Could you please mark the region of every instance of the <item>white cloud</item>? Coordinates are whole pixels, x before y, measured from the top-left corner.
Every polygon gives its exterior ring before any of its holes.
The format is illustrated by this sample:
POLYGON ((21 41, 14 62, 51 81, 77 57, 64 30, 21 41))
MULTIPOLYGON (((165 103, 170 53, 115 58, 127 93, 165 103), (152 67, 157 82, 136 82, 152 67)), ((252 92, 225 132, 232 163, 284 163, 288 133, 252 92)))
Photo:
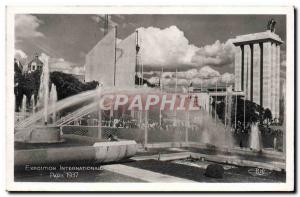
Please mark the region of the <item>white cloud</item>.
POLYGON ((48 58, 48 62, 49 62, 50 56, 44 53, 41 53, 41 55, 39 57, 41 61, 43 61, 47 58, 48 58))
POLYGON ((79 67, 78 65, 77 67, 73 67, 71 71, 72 74, 80 75, 84 75, 85 71, 85 67, 83 66, 79 67))
POLYGON ((174 78, 162 78, 162 80, 161 80, 164 85, 174 85, 176 83, 174 78))
MULTIPOLYGON (((214 85, 217 81, 219 84, 232 83, 234 82, 234 75, 230 73, 227 72, 223 74, 221 74, 217 71, 208 66, 206 66, 201 68, 195 69, 190 69, 186 71, 177 72, 177 84, 186 86, 190 84, 191 82, 195 85, 214 85)), ((176 72, 164 72, 162 76, 162 80, 163 84, 168 85, 175 85, 176 83, 176 72)), ((158 81, 159 77, 153 75, 158 75, 154 71, 152 76, 148 76, 149 78, 149 82, 153 83, 158 81)))
POLYGON ((161 66, 170 67, 176 67, 184 65, 190 65, 192 56, 196 53, 197 47, 188 43, 190 42, 185 38, 184 33, 175 26, 171 26, 164 29, 155 28, 157 27, 139 28, 138 30, 140 38, 140 45, 141 47, 140 52, 142 57, 142 61, 144 65, 157 67, 161 66))
POLYGON ((40 20, 35 16, 28 14, 17 14, 15 17, 15 32, 16 38, 29 38, 42 37, 45 35, 37 30, 38 28, 43 22, 40 20))
POLYGON ((84 73, 84 66, 78 66, 73 63, 69 61, 67 61, 63 58, 57 58, 49 57, 47 54, 43 53, 40 56, 40 60, 43 61, 43 59, 47 57, 49 58, 48 63, 49 61, 49 67, 50 71, 57 71, 66 73, 70 74, 83 75, 84 73))
POLYGON ((178 72, 177 75, 178 78, 182 78, 191 79, 197 76, 198 74, 198 70, 196 69, 191 69, 186 71, 180 72, 178 72))
POLYGON ((163 72, 162 75, 163 78, 172 78, 173 74, 173 72, 163 72))
POLYGON ((159 82, 159 77, 152 77, 148 79, 148 83, 149 82, 153 84, 158 84, 159 82))
POLYGON ((20 64, 23 66, 24 72, 26 68, 27 58, 28 57, 26 53, 23 51, 19 49, 15 49, 15 52, 14 57, 18 63, 19 64, 20 64))
POLYGON ((195 85, 203 85, 205 82, 206 81, 200 78, 194 78, 190 81, 195 85))
POLYGON ((214 66, 218 67, 227 66, 233 67, 234 55, 234 47, 230 39, 223 43, 222 43, 218 40, 214 43, 211 45, 207 45, 203 47, 199 48, 199 49, 193 57, 191 62, 195 63, 198 67, 205 66, 214 66))
POLYGON ((77 66, 73 63, 65 60, 61 58, 57 59, 58 58, 51 58, 49 63, 51 72, 52 71, 58 71, 66 73, 80 75, 84 74, 84 69, 83 65, 82 67, 77 66))
POLYGON ((23 60, 21 59, 25 60, 24 59, 26 60, 28 56, 27 55, 25 52, 19 49, 16 49, 15 52, 14 58, 16 58, 18 60, 23 60))
MULTIPOLYGON (((183 70, 189 69, 193 67, 195 68, 199 68, 207 66, 222 67, 226 66, 231 67, 233 66, 234 56, 234 47, 230 39, 223 43, 217 40, 215 43, 202 47, 198 47, 190 43, 188 39, 185 37, 184 32, 175 26, 171 26, 165 29, 155 28, 157 27, 139 28, 138 30, 140 38, 140 43, 141 47, 140 54, 141 52, 142 61, 145 66, 158 68, 162 67, 169 68, 179 68, 183 70)), ((193 75, 192 71, 189 75, 193 75)))
POLYGON ((217 71, 208 66, 205 66, 200 69, 199 70, 197 76, 201 78, 210 78, 219 77, 220 75, 221 74, 217 71))
POLYGON ((227 72, 221 75, 221 82, 226 83, 230 83, 234 82, 234 74, 228 73, 227 72))
POLYGON ((188 80, 186 79, 178 79, 177 82, 178 85, 189 85, 190 84, 188 80))

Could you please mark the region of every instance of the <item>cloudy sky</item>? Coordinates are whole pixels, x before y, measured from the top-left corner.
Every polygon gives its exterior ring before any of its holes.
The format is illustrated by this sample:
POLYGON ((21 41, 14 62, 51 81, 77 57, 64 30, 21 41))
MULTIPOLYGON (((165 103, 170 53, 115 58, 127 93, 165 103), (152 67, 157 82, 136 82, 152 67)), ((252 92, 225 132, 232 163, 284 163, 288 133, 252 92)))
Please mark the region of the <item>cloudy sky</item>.
MULTIPOLYGON (((208 72, 211 75, 224 75, 228 77, 234 70, 233 63, 234 61, 232 39, 238 35, 261 32, 266 30, 267 23, 270 18, 274 18, 277 22, 276 27, 276 32, 285 43, 286 39, 286 21, 285 16, 274 15, 110 15, 109 20, 110 28, 116 25, 118 26, 118 39, 124 39, 138 28, 141 36, 142 46, 143 62, 148 72, 159 70, 163 66, 165 70, 171 72, 177 69, 187 78, 198 75, 200 70, 204 73, 208 72)), ((99 15, 28 15, 16 15, 15 20, 15 28, 16 36, 15 49, 17 57, 21 57, 26 61, 31 60, 35 53, 44 53, 50 56, 50 61, 51 67, 57 70, 62 70, 73 73, 82 73, 85 60, 85 55, 103 36, 103 16, 99 15)), ((283 44, 281 48, 281 61, 284 68, 285 66, 285 45, 283 44)))

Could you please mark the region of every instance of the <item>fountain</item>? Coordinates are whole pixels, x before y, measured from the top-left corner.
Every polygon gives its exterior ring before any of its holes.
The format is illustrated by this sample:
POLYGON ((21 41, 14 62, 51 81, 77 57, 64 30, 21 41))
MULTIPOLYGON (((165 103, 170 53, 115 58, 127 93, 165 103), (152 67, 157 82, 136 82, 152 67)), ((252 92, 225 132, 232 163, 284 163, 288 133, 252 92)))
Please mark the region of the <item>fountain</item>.
MULTIPOLYGON (((73 134, 61 134, 58 124, 59 121, 48 121, 48 117, 52 115, 56 112, 77 104, 90 101, 91 103, 79 109, 75 110, 75 112, 80 111, 79 116, 88 113, 99 112, 99 122, 101 122, 101 116, 98 102, 100 97, 104 95, 123 91, 123 93, 133 94, 137 93, 136 89, 128 90, 123 90, 111 88, 106 88, 98 87, 97 89, 84 92, 78 94, 56 102, 57 98, 56 88, 52 83, 49 95, 49 104, 40 101, 45 101, 43 91, 45 94, 45 87, 40 89, 40 99, 36 113, 32 114, 15 126, 15 141, 18 147, 28 147, 30 143, 29 147, 43 147, 26 150, 22 149, 15 152, 15 165, 39 164, 85 160, 100 162, 108 162, 121 160, 121 159, 133 156, 137 151, 137 145, 135 141, 131 140, 123 140, 111 142, 104 139, 99 139, 101 136, 101 128, 99 124, 98 136, 94 138, 86 136, 80 136, 73 134), (58 143, 64 141, 63 145, 50 146, 51 143, 58 143), (37 152, 42 150, 42 157, 36 157, 37 152), (75 142, 79 144, 75 147, 73 147, 75 142), (42 124, 41 120, 48 125, 42 124)), ((139 91, 145 93, 144 89, 139 91)), ((75 118, 72 115, 70 118, 75 118)), ((78 113, 74 116, 77 117, 78 113)), ((44 85, 46 83, 40 83, 44 85)))
MULTIPOLYGON (((40 80, 40 85, 38 97, 38 102, 37 106, 39 110, 43 109, 43 119, 44 125, 35 125, 32 127, 28 127, 16 128, 15 141, 21 143, 59 143, 65 141, 61 137, 60 130, 58 126, 52 125, 48 125, 48 115, 49 93, 49 78, 48 57, 44 56, 42 60, 44 63, 42 72, 40 80)), ((54 86, 53 89, 50 101, 51 101, 51 105, 56 102, 57 98, 56 88, 54 86)), ((23 101, 26 105, 26 97, 24 97, 23 101)), ((35 117, 35 114, 31 115, 35 117)), ((55 110, 53 113, 55 114, 55 110)), ((55 109, 55 106, 51 106, 54 107, 55 109)), ((22 108, 23 110, 23 105, 22 108)))
POLYGON ((47 55, 46 57, 44 56, 42 61, 44 62, 43 68, 40 80, 40 84, 38 96, 38 105, 39 109, 44 109, 44 124, 47 125, 48 121, 48 117, 47 113, 48 109, 49 91, 49 72, 48 63, 48 59, 47 55))
POLYGON ((57 100, 57 92, 56 87, 52 82, 50 93, 50 98, 49 103, 52 107, 54 110, 54 112, 52 114, 52 123, 55 123, 56 121, 56 112, 55 108, 57 100))
POLYGON ((32 108, 32 114, 35 114, 36 106, 35 101, 34 94, 32 94, 30 101, 32 108))
POLYGON ((26 119, 26 112, 27 108, 26 103, 27 105, 27 99, 26 95, 23 95, 22 102, 21 111, 22 119, 26 119))
POLYGON ((255 151, 260 151, 262 149, 261 140, 261 135, 260 131, 258 127, 258 123, 255 123, 251 125, 250 143, 250 149, 254 150, 255 151))
MULTIPOLYGON (((49 134, 48 141, 56 132, 51 130, 50 124, 47 126, 36 126, 37 122, 45 117, 45 113, 49 116, 56 112, 80 103, 87 102, 88 104, 80 108, 76 109, 72 116, 68 117, 71 120, 82 116, 91 113, 100 112, 98 102, 99 98, 107 94, 115 94, 117 93, 129 95, 133 95, 140 94, 147 95, 147 93, 157 94, 159 92, 154 89, 140 88, 142 89, 123 89, 99 86, 97 89, 88 91, 54 102, 54 97, 55 87, 52 83, 49 96, 49 106, 46 108, 41 108, 34 114, 28 117, 20 123, 16 129, 34 128, 36 132, 30 131, 34 134, 40 134, 45 133, 49 134)), ((192 147, 220 151, 217 153, 228 151, 233 153, 235 152, 248 154, 246 150, 237 150, 231 149, 233 140, 230 139, 230 130, 224 128, 224 124, 219 120, 215 121, 206 110, 202 110, 192 111, 187 113, 183 111, 177 113, 178 120, 186 120, 189 113, 191 118, 191 123, 198 129, 190 129, 189 132, 190 137, 189 140, 193 143, 188 143, 188 146, 192 147)), ((55 153, 57 153, 55 149, 51 148, 47 149, 47 154, 51 152, 51 160, 49 155, 47 155, 48 160, 43 162, 62 161, 69 161, 71 156, 73 160, 80 159, 91 159, 96 158, 96 160, 106 162, 103 158, 111 157, 111 161, 115 161, 120 153, 122 158, 135 154, 137 147, 135 142, 131 141, 103 142, 103 139, 99 139, 101 135, 101 127, 99 127, 98 136, 93 137, 94 143, 87 146, 89 150, 84 150, 79 147, 77 149, 73 147, 59 150, 61 154, 58 158, 55 153), (118 152, 125 150, 124 145, 128 145, 132 148, 132 152, 118 152), (78 152, 77 158, 74 156, 74 152, 78 152), (94 155, 91 154, 95 151, 94 155)), ((20 164, 40 162, 40 160, 30 161, 30 154, 28 151, 28 158, 26 155, 26 160, 17 159, 16 163, 20 164)), ((80 136, 76 139, 89 139, 92 137, 84 136, 80 136)), ((257 139, 259 139, 258 129, 251 134, 251 135, 255 134, 257 139)), ((63 136, 63 138, 67 139, 65 144, 68 144, 67 132, 63 136)), ((53 142, 61 137, 58 135, 54 138, 53 142)), ((99 113, 99 122, 101 122, 101 114, 99 113)), ((59 126, 60 119, 55 124, 59 126)), ((260 149, 253 146, 252 144, 253 149, 260 149)), ((55 122, 49 121, 52 125, 55 122)), ((22 157, 21 153, 17 157, 22 157)), ((157 138, 161 137, 158 133, 157 138)), ((59 128, 53 126, 51 128, 59 128)), ((87 145, 82 142, 82 144, 87 145)))
POLYGON ((232 136, 229 130, 224 127, 223 123, 221 123, 218 119, 216 120, 212 119, 210 115, 206 111, 202 110, 201 110, 197 112, 192 112, 192 116, 194 119, 192 120, 192 124, 196 126, 196 131, 192 132, 194 136, 192 139, 195 142, 200 142, 203 144, 210 146, 229 148, 232 147, 232 136))
POLYGON ((201 142, 205 144, 209 144, 210 142, 208 130, 205 128, 204 129, 202 132, 202 135, 201 142))

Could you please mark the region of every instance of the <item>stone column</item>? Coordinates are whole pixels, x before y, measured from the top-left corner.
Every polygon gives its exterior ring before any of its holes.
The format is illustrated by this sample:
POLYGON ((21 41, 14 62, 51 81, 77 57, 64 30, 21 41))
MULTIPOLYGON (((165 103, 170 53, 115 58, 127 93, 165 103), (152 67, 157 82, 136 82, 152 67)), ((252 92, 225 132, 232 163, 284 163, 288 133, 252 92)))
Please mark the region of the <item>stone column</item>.
POLYGON ((274 43, 273 42, 271 46, 272 54, 272 60, 271 77, 271 111, 274 119, 276 116, 276 100, 279 100, 276 97, 276 81, 277 81, 276 77, 276 73, 277 69, 276 70, 277 64, 277 53, 276 44, 274 43))
POLYGON ((280 92, 280 45, 277 45, 276 47, 277 53, 276 70, 276 95, 275 93, 276 98, 275 109, 276 111, 275 113, 277 117, 278 119, 280 115, 280 99, 277 99, 281 97, 280 92))
POLYGON ((257 44, 253 44, 253 102, 254 102, 261 105, 260 100, 260 80, 260 74, 261 64, 260 66, 261 56, 260 47, 259 43, 255 43, 257 44))
POLYGON ((245 45, 244 48, 244 91, 246 94, 246 99, 249 100, 250 100, 251 82, 251 50, 250 45, 245 45))
POLYGON ((271 104, 270 106, 271 100, 271 82, 270 84, 271 78, 271 67, 272 63, 271 42, 267 42, 263 43, 263 96, 263 106, 265 109, 268 108, 271 110, 271 104))
POLYGON ((242 61, 241 57, 242 59, 242 53, 241 46, 236 46, 235 49, 235 91, 241 91, 242 87, 241 89, 241 73, 242 61))

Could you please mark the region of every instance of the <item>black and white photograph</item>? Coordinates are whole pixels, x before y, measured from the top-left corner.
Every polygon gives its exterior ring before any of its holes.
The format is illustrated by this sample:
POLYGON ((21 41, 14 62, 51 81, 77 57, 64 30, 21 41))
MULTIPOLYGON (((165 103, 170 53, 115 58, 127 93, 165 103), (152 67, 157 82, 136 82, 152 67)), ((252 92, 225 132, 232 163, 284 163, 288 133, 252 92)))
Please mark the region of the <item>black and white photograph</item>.
POLYGON ((7 7, 7 65, 7 120, 7 190, 12 191, 294 191, 294 186, 294 12, 293 7, 227 7, 215 9, 211 7, 172 7, 96 7, 7 7))

